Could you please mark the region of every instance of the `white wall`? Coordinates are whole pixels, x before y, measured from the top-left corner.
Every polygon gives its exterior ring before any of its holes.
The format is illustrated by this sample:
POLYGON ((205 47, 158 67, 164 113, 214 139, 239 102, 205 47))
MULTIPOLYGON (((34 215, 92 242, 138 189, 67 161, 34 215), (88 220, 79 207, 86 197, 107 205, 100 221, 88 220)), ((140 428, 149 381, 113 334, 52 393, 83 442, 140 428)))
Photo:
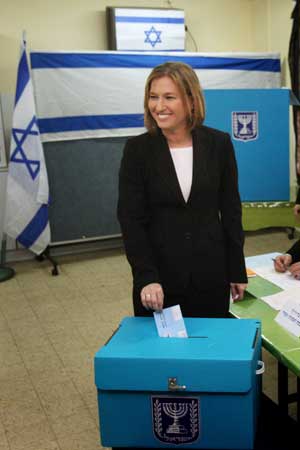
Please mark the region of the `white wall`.
MULTIPOLYGON (((14 98, 14 93, 0 95, 0 109, 2 112, 2 124, 4 132, 5 142, 5 147, 8 154, 10 136, 11 124, 13 108, 14 98)), ((1 247, 3 224, 4 220, 5 200, 6 192, 7 172, 7 168, 1 168, 0 171, 0 247, 1 247)), ((16 249, 15 241, 10 238, 7 238, 7 249, 12 250, 16 249)))
MULTIPOLYGON (((28 49, 55 50, 102 50, 107 48, 105 16, 106 6, 138 6, 167 7, 169 2, 165 0, 130 0, 112 0, 108 1, 98 0, 54 0, 48 1, 26 0, 0 0, 0 57, 0 92, 8 92, 14 90, 16 74, 16 66, 22 30, 27 30, 28 49)), ((173 0, 171 5, 185 10, 187 24, 197 43, 199 51, 250 51, 255 50, 253 35, 253 18, 256 14, 256 1, 250 0, 173 0)), ((194 47, 192 40, 187 38, 187 50, 192 51, 194 47)), ((292 3, 288 0, 280 0, 284 3, 292 3)), ((266 31, 264 26, 261 35, 266 31)), ((264 4, 267 0, 259 0, 264 4)))

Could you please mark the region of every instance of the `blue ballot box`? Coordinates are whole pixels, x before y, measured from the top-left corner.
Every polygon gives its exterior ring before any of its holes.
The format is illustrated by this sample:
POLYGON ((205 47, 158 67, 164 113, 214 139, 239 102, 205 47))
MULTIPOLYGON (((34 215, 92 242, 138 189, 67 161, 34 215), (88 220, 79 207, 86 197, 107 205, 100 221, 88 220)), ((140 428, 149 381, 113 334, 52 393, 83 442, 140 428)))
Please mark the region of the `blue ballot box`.
POLYGON ((153 318, 129 317, 122 320, 118 329, 111 338, 95 355, 95 382, 97 387, 101 437, 102 445, 106 447, 199 448, 253 449, 256 429, 260 389, 260 378, 257 374, 261 347, 260 321, 253 319, 216 319, 190 318, 185 321, 189 338, 159 338, 153 318))

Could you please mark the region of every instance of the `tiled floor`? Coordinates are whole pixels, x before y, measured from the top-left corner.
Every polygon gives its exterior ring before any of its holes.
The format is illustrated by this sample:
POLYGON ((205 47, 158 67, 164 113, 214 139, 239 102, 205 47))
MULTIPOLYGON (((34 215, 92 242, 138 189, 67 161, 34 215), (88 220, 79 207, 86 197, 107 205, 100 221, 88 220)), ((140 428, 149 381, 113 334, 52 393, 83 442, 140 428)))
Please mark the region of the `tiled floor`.
MULTIPOLYGON (((97 404, 93 375, 93 357, 95 352, 113 332, 122 317, 132 315, 131 300, 131 274, 122 250, 108 250, 78 255, 58 257, 60 276, 51 276, 51 265, 47 262, 30 261, 12 264, 16 271, 15 278, 0 284, 0 450, 100 450, 97 404)), ((283 231, 247 233, 245 251, 246 255, 275 251, 285 251, 291 243, 283 231)), ((268 354, 264 353, 267 369, 264 379, 264 390, 276 401, 276 363, 268 354)), ((296 409, 291 407, 291 415, 295 416, 296 409)), ((296 380, 291 376, 291 385, 296 380)))

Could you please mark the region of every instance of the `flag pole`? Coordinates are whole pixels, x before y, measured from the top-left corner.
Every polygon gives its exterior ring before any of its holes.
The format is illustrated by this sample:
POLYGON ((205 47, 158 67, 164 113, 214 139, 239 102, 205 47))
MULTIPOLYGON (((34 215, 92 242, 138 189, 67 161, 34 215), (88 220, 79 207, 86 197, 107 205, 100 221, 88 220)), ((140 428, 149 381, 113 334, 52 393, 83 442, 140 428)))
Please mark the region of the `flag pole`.
MULTIPOLYGON (((1 244, 0 253, 0 282, 3 282, 8 280, 14 277, 15 273, 14 269, 10 267, 5 266, 6 252, 6 234, 3 232, 1 244)), ((26 37, 25 32, 23 32, 23 39, 26 37)), ((1 110, 0 113, 1 115, 1 110)))
POLYGON ((33 88, 26 51, 26 34, 23 30, 20 56, 17 71, 16 93, 11 134, 10 156, 8 170, 6 199, 5 234, 18 241, 22 246, 39 255, 49 244, 51 238, 48 209, 49 201, 49 185, 42 144, 39 132, 36 114, 33 88))
POLYGON ((26 44, 26 30, 23 30, 22 33, 22 39, 25 44, 26 44))
POLYGON ((15 273, 14 269, 11 268, 4 265, 5 264, 6 244, 6 238, 2 238, 2 241, 0 253, 0 282, 3 282, 12 278, 13 276, 14 278, 15 273))

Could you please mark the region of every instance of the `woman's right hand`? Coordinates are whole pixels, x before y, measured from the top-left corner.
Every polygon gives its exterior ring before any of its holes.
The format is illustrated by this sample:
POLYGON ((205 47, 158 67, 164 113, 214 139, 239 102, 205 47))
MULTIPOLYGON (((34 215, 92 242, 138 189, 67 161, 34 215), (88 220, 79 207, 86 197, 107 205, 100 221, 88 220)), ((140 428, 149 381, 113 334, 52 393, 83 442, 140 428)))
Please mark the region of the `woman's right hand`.
POLYGON ((291 255, 287 254, 283 254, 285 255, 280 255, 275 258, 274 263, 274 267, 277 272, 285 272, 292 262, 292 258, 291 255))
POLYGON ((151 309, 155 311, 161 311, 163 308, 164 295, 162 287, 159 283, 151 283, 145 286, 142 288, 140 296, 141 296, 141 301, 143 305, 147 310, 151 309))

